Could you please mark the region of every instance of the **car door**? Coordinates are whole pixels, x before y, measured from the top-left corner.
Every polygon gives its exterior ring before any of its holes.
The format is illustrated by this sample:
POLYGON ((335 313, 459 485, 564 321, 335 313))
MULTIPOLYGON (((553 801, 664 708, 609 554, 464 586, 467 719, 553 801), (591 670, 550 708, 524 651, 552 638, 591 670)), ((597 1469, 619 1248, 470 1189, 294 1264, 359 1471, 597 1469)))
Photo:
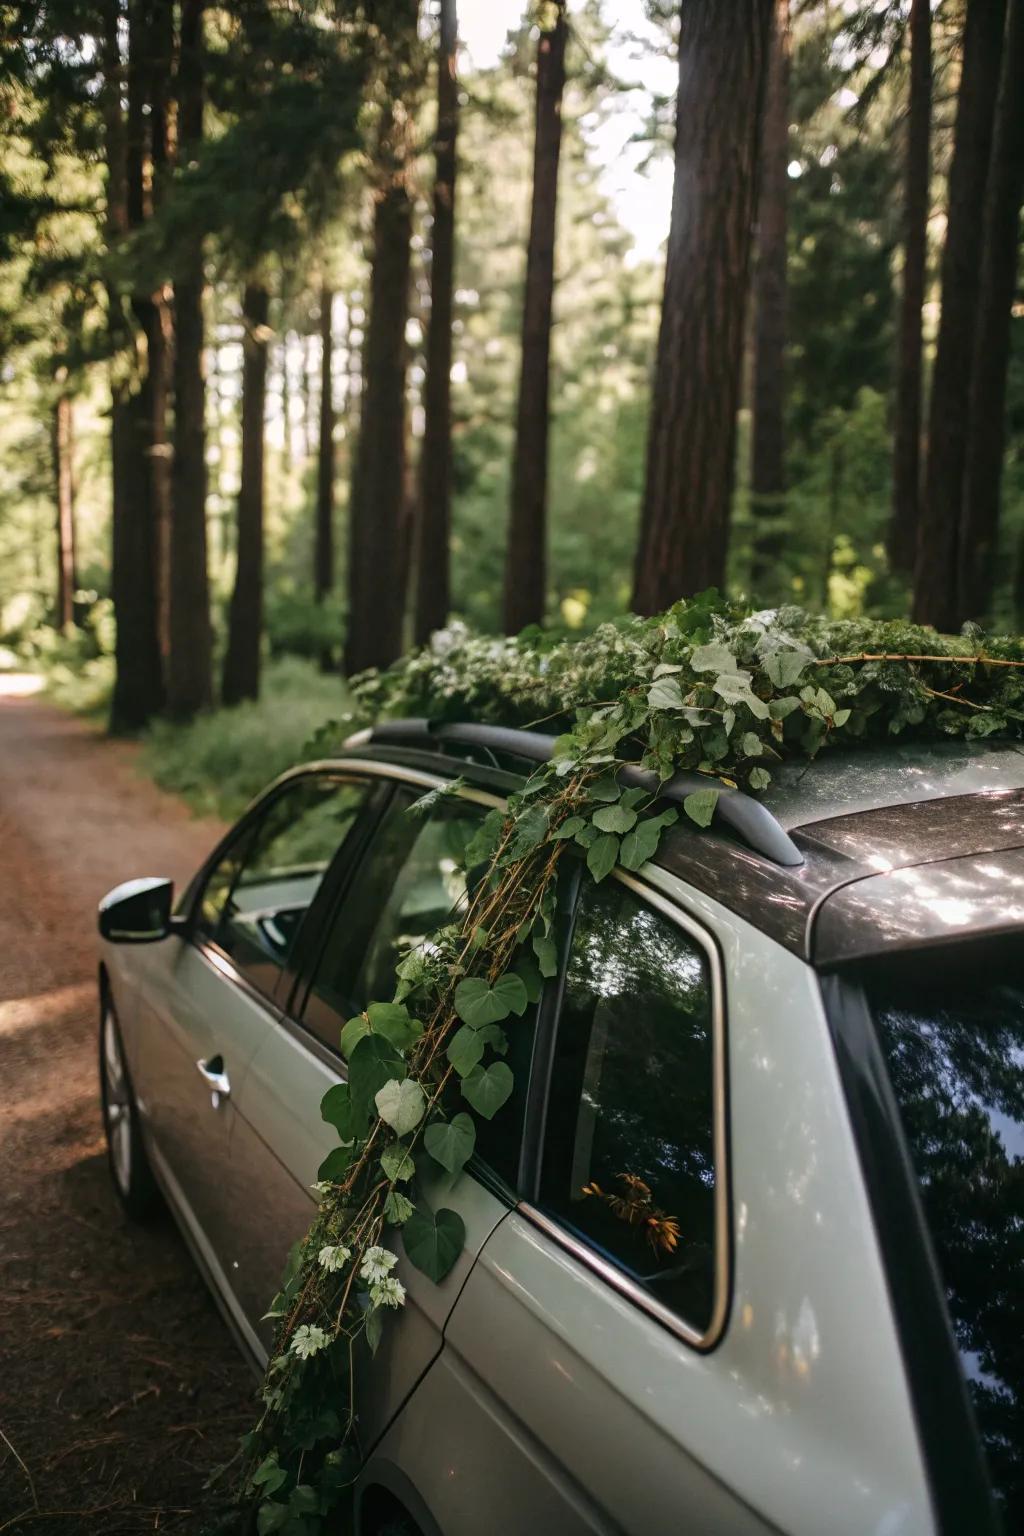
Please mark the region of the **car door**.
MULTIPOLYGON (((260 1320, 278 1286, 289 1245, 305 1233, 313 1213, 312 1185, 320 1162, 336 1142, 336 1135, 319 1117, 319 1101, 326 1089, 345 1075, 338 1044, 342 1023, 372 1001, 391 998, 395 987, 394 967, 406 949, 454 912, 465 889, 458 856, 493 799, 470 792, 440 802, 426 819, 408 814, 413 799, 442 781, 406 770, 319 943, 319 953, 296 993, 293 1022, 267 1034, 254 1060, 238 1101, 239 1115, 233 1131, 231 1157, 237 1178, 248 1181, 247 1209, 256 1214, 245 1238, 246 1258, 233 1254, 231 1263, 247 1264, 255 1284, 246 1294, 250 1322, 268 1348, 273 1329, 260 1320)), ((396 1236, 400 1276, 407 1290, 407 1304, 388 1328, 372 1368, 358 1386, 363 1447, 371 1445, 440 1349, 443 1324, 482 1244, 510 1209, 511 1197, 496 1178, 466 1176, 453 1183, 442 1175, 423 1184, 427 1200, 454 1208, 466 1224, 466 1249, 440 1287, 407 1264, 396 1236)))
POLYGON ((646 1536, 861 1535, 934 1536, 935 1529, 896 1323, 816 976, 809 966, 733 913, 665 872, 652 868, 643 880, 617 873, 598 887, 584 879, 561 975, 563 998, 549 1042, 542 1016, 534 1059, 520 1203, 487 1241, 446 1326, 444 1351, 377 1448, 383 1483, 397 1466, 446 1536, 516 1536, 525 1530, 646 1536))
POLYGON ((280 1014, 275 995, 303 922, 337 848, 350 832, 371 790, 367 781, 323 773, 302 775, 286 782, 248 817, 215 858, 196 892, 187 935, 166 940, 158 961, 143 971, 139 995, 140 1020, 133 1069, 154 1159, 178 1213, 221 1289, 233 1290, 227 1238, 236 1214, 228 1167, 236 1100, 253 1056, 280 1014))
POLYGON ((486 1529, 497 1536, 535 1529, 576 1536, 586 1532, 690 1530, 752 1533, 765 1528, 654 1425, 722 1328, 725 1317, 728 1237, 725 1191, 720 964, 714 947, 700 931, 615 878, 599 886, 584 882, 572 920, 559 1013, 548 1056, 538 1048, 531 1097, 543 1106, 545 1133, 532 1169, 524 1164, 523 1181, 533 1192, 491 1235, 448 1323, 443 1355, 383 1443, 381 1453, 410 1476, 446 1536, 486 1529), (431 1423, 459 1423, 442 1458, 428 1453, 431 1423))

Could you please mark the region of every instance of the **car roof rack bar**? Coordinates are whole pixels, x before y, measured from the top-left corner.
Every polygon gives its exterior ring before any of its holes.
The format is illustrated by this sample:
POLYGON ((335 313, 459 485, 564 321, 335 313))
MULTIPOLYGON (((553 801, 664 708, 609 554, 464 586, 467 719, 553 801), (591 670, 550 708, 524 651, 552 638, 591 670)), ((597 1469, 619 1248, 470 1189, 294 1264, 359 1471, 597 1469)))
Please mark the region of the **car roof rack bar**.
MULTIPOLYGON (((627 765, 618 772, 622 784, 640 787, 666 800, 681 801, 697 790, 715 787, 721 790, 715 811, 716 820, 734 832, 749 848, 779 866, 794 867, 804 864, 803 854, 766 805, 742 791, 711 784, 707 776, 692 772, 680 772, 660 787, 655 773, 627 765)), ((386 720, 348 740, 349 747, 366 744, 442 750, 447 743, 473 747, 490 752, 503 752, 538 764, 550 760, 556 736, 503 726, 467 722, 432 724, 424 719, 386 720)))

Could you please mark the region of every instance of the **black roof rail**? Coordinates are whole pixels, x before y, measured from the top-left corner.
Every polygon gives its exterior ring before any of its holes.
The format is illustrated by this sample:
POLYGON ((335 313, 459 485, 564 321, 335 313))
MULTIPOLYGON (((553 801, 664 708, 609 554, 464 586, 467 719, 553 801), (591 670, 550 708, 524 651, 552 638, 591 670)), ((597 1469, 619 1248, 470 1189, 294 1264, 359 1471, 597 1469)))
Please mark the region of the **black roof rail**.
MULTIPOLYGON (((747 846, 775 864, 787 867, 801 866, 805 861, 798 847, 767 806, 741 790, 710 784, 706 775, 682 771, 660 786, 655 773, 628 765, 619 770, 618 777, 623 784, 640 787, 665 799, 680 801, 696 790, 713 787, 721 790, 715 812, 716 820, 734 832, 747 846)), ((419 718, 384 721, 350 739, 349 746, 365 743, 440 751, 448 744, 474 747, 490 753, 505 753, 539 764, 551 758, 555 735, 472 722, 437 724, 419 718)))

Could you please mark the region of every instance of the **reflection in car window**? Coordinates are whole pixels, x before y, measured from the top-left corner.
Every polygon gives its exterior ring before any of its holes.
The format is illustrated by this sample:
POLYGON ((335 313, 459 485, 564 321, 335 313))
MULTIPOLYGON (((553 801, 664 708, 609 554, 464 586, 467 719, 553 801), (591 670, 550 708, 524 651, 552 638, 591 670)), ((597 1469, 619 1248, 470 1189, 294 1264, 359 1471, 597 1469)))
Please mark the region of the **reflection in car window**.
POLYGON ((373 1001, 390 1000, 396 988, 395 967, 405 952, 435 929, 453 919, 465 893, 465 878, 460 865, 463 852, 486 810, 469 801, 441 801, 427 820, 408 807, 416 797, 403 790, 397 795, 379 827, 357 882, 333 919, 305 1009, 304 1020, 336 1048, 341 1024, 373 1001))
POLYGON ((584 889, 573 934, 558 1033, 541 1182, 541 1205, 698 1330, 707 1330, 713 1311, 715 1171, 713 1141, 713 1052, 712 987, 706 955, 696 941, 617 882, 584 889))
POLYGON ((248 830, 211 873, 200 904, 200 928, 217 941, 251 982, 271 994, 292 950, 302 920, 314 898, 324 874, 367 795, 367 785, 311 775, 297 780, 274 798, 261 820, 248 830))
POLYGON ((1017 938, 1015 954, 1000 943, 970 956, 929 954, 928 961, 876 970, 869 980, 869 992, 942 1275, 954 1331, 998 1499, 1003 1506, 1007 1530, 1024 1530, 1024 967, 1017 938))

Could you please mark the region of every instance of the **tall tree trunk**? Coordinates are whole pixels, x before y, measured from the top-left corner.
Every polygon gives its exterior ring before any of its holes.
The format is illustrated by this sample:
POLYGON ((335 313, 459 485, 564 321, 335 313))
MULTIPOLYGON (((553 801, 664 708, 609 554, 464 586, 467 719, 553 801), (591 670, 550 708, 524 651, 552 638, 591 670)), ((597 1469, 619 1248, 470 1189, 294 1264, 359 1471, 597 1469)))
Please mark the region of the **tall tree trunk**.
POLYGON ((261 283, 251 282, 245 286, 243 301, 243 346, 241 448, 241 472, 237 511, 236 572, 229 614, 229 630, 222 682, 222 701, 226 706, 259 696, 261 647, 263 626, 264 508, 264 435, 268 346, 269 293, 261 283))
POLYGON ((289 365, 289 351, 291 332, 286 330, 283 335, 281 346, 281 408, 283 424, 282 469, 286 479, 290 479, 292 470, 291 407, 291 383, 289 365))
POLYGON ((991 613, 999 519, 1006 421, 1006 388, 1010 353, 1011 313, 1017 274, 1019 242, 1019 217, 1024 189, 1024 108, 1021 101, 1021 83, 1024 78, 1024 5, 1021 0, 1008 0, 1006 35, 984 219, 982 272, 975 336, 960 545, 958 621, 987 618, 991 613))
MULTIPOLYGON (((151 454, 154 413, 148 349, 143 348, 145 304, 136 294, 132 300, 133 321, 129 319, 115 284, 109 290, 114 350, 130 356, 133 366, 126 370, 116 365, 112 393, 111 452, 113 478, 112 557, 111 587, 116 621, 115 680, 109 721, 113 731, 132 731, 142 728, 163 703, 163 674, 159 645, 156 571, 157 545, 152 496, 151 454)), ((144 108, 148 73, 148 16, 141 0, 133 0, 126 13, 118 0, 108 0, 105 18, 106 97, 104 108, 108 174, 107 197, 107 241, 114 246, 143 219, 144 108), (126 128, 122 110, 124 71, 121 50, 121 28, 128 19, 128 120, 126 128)))
MULTIPOLYGON (((212 702, 212 644, 207 567, 204 338, 203 303, 204 281, 202 239, 197 233, 186 241, 173 287, 177 343, 174 358, 175 415, 169 608, 168 710, 177 718, 188 718, 212 702)), ((203 16, 205 0, 182 0, 178 75, 179 151, 182 162, 187 163, 203 133, 203 16)))
POLYGON ((59 628, 66 629, 75 623, 74 595, 77 587, 74 505, 73 439, 73 414, 71 397, 63 388, 58 395, 54 407, 52 431, 56 511, 56 621, 59 628))
POLYGON ((384 86, 388 105, 384 108, 376 153, 378 184, 374 217, 372 268, 364 360, 360 433, 349 501, 350 545, 348 580, 348 626, 343 667, 348 676, 373 666, 386 667, 401 653, 405 600, 402 549, 405 473, 405 439, 407 350, 405 336, 409 302, 412 203, 407 179, 413 155, 411 98, 416 94, 417 25, 420 0, 394 0, 390 12, 384 86))
POLYGON ((556 0, 551 29, 541 31, 538 41, 532 199, 523 310, 521 360, 504 589, 504 628, 513 635, 526 626, 543 621, 546 604, 547 487, 550 348, 553 300, 558 171, 561 143, 567 21, 565 0, 556 0))
POLYGON ((424 435, 420 463, 419 514, 416 523, 416 595, 413 637, 418 645, 426 642, 432 632, 447 623, 450 604, 451 403, 452 329, 454 262, 454 228, 457 161, 458 101, 457 62, 457 17, 455 0, 441 0, 437 66, 437 121, 430 280, 431 300, 426 362, 424 435))
POLYGON ((899 323, 893 463, 893 502, 888 544, 891 563, 896 570, 911 573, 915 562, 921 486, 921 445, 923 366, 922 315, 926 282, 928 217, 930 198, 930 134, 932 67, 930 0, 912 0, 909 21, 910 47, 910 86, 904 173, 904 255, 899 323))
POLYGON ((753 423, 751 458, 751 506, 754 520, 751 584, 754 594, 776 595, 780 587, 778 565, 785 543, 785 347, 786 343, 789 86, 791 45, 789 0, 776 0, 763 118, 761 183, 758 204, 757 251, 754 293, 753 423))
MULTIPOLYGON (((333 384, 333 325, 334 291, 325 283, 322 289, 320 305, 321 373, 314 551, 314 592, 317 605, 323 605, 333 592, 335 557, 334 541, 335 429, 335 414, 333 384)), ((323 671, 330 670, 335 659, 325 650, 320 659, 323 671)))
POLYGON ((930 402, 928 454, 924 496, 919 518, 913 606, 913 619, 944 629, 956 628, 958 609, 959 530, 966 459, 970 380, 983 253, 983 218, 1003 42, 1005 0, 968 0, 953 154, 949 176, 947 229, 942 265, 942 308, 930 402))
MULTIPOLYGON (((152 318, 147 327, 147 347, 152 385, 153 422, 151 475, 156 538, 158 635, 165 676, 170 652, 171 470, 172 451, 167 424, 172 385, 173 321, 169 288, 163 284, 152 294, 152 318)), ((151 199, 154 212, 164 198, 172 157, 172 137, 170 95, 174 58, 174 6, 156 3, 152 15, 152 63, 150 85, 150 111, 151 199)))
POLYGON ((716 0, 686 0, 682 7, 673 199, 647 455, 646 481, 632 603, 639 613, 654 613, 681 597, 724 582, 734 470, 734 451, 753 214, 756 203, 759 123, 767 72, 774 0, 747 0, 725 7, 716 0))

